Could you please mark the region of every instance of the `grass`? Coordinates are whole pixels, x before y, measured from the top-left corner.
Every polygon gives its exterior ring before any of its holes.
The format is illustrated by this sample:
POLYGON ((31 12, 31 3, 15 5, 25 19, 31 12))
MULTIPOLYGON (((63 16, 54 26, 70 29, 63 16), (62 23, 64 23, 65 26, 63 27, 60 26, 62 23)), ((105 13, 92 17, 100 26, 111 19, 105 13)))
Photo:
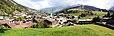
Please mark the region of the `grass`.
MULTIPOLYGON (((88 15, 85 17, 79 19, 86 19, 93 18, 98 16, 101 17, 107 14, 107 12, 102 12, 98 11, 94 11, 92 12, 97 14, 95 15, 88 16, 88 15)), ((82 14, 82 12, 78 13, 72 13, 68 15, 74 16, 78 16, 82 14)), ((83 11, 83 13, 84 13, 84 12, 83 11)))
POLYGON ((104 27, 92 24, 88 25, 83 25, 77 26, 79 25, 75 26, 64 27, 58 28, 41 28, 35 29, 36 28, 32 29, 34 28, 20 29, 11 29, 4 32, 6 33, 1 33, 0 36, 114 36, 114 30, 109 29, 104 27))
POLYGON ((83 20, 86 19, 91 19, 97 16, 87 16, 79 19, 83 20))
POLYGON ((96 13, 96 16, 103 16, 107 14, 107 12, 104 12, 96 11, 92 13, 96 13))

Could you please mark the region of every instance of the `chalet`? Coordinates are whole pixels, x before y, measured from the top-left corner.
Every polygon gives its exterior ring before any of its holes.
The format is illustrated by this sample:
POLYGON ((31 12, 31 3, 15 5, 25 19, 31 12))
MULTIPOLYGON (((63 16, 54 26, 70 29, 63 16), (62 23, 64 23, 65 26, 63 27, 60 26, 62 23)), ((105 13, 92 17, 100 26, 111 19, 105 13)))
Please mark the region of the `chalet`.
POLYGON ((31 22, 18 22, 10 23, 10 21, 4 20, 0 20, 0 25, 1 23, 4 27, 9 28, 26 28, 34 26, 33 25, 33 23, 31 22))
POLYGON ((51 26, 52 28, 58 25, 59 25, 59 20, 50 18, 51 19, 46 19, 51 22, 51 26))
POLYGON ((25 18, 27 19, 23 21, 31 22, 34 20, 31 18, 25 18))
POLYGON ((102 26, 112 29, 114 29, 114 19, 109 20, 111 21, 103 22, 98 22, 95 24, 102 26))
POLYGON ((0 15, 0 20, 7 19, 5 20, 9 19, 8 15, 0 15))
MULTIPOLYGON (((48 21, 52 22, 52 26, 50 27, 55 27, 60 25, 64 26, 64 25, 68 26, 73 25, 73 23, 72 21, 71 23, 72 19, 70 19, 70 22, 68 18, 62 16, 56 17, 58 16, 52 16, 54 17, 46 16, 48 17, 43 17, 43 18, 48 20, 48 21)), ((75 15, 73 19, 77 19, 77 15, 76 17, 75 15)))
POLYGON ((5 18, 2 16, 0 16, 0 20, 3 19, 5 18))
POLYGON ((12 28, 29 28, 33 26, 33 23, 31 22, 18 22, 14 23, 6 24, 8 25, 12 28))
POLYGON ((92 23, 92 19, 88 19, 84 20, 78 20, 77 24, 91 24, 92 23))
POLYGON ((70 26, 74 25, 73 21, 72 20, 68 20, 61 25, 70 26))
POLYGON ((26 16, 28 15, 24 14, 20 13, 22 14, 16 13, 13 17, 17 18, 21 16, 26 16))
POLYGON ((6 24, 10 23, 9 22, 8 20, 0 20, 0 24, 7 28, 10 28, 10 26, 6 24))
POLYGON ((52 21, 52 27, 55 27, 59 25, 59 20, 55 19, 56 20, 52 21))
POLYGON ((10 22, 7 20, 0 20, 0 24, 6 24, 10 22))
POLYGON ((72 20, 73 19, 77 20, 78 18, 78 16, 72 16, 72 20))
POLYGON ((55 19, 56 20, 52 21, 52 25, 54 25, 59 24, 59 20, 55 19))
POLYGON ((52 27, 52 22, 48 20, 44 19, 46 20, 42 20, 44 21, 40 23, 42 23, 40 26, 43 28, 47 28, 52 27))
POLYGON ((42 17, 40 16, 34 16, 32 20, 33 22, 37 22, 42 20, 42 17))
POLYGON ((111 19, 109 22, 108 20, 106 24, 113 24, 114 26, 114 19, 111 19))
POLYGON ((105 22, 110 21, 112 18, 113 17, 104 17, 102 18, 103 22, 105 22))

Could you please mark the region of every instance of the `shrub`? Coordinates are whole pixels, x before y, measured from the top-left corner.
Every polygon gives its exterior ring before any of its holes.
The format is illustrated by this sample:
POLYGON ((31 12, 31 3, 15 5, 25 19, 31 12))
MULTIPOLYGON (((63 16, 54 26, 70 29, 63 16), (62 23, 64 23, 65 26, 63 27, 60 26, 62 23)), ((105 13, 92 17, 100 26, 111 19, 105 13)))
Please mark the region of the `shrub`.
POLYGON ((4 28, 1 24, 0 27, 0 33, 4 33, 4 28))
POLYGON ((41 28, 40 22, 41 23, 40 21, 36 23, 33 25, 33 28, 41 28))
POLYGON ((53 23, 47 20, 42 20, 40 26, 41 24, 41 28, 49 28, 51 26, 48 26, 52 24, 50 23, 53 23))
POLYGON ((24 17, 20 17, 15 20, 17 21, 22 21, 26 19, 24 17))
POLYGON ((52 23, 53 22, 51 22, 47 20, 41 20, 43 21, 38 21, 38 22, 34 24, 33 28, 49 28, 52 23))
POLYGON ((98 17, 94 17, 92 21, 94 22, 92 23, 100 22, 100 20, 101 20, 99 16, 98 17))

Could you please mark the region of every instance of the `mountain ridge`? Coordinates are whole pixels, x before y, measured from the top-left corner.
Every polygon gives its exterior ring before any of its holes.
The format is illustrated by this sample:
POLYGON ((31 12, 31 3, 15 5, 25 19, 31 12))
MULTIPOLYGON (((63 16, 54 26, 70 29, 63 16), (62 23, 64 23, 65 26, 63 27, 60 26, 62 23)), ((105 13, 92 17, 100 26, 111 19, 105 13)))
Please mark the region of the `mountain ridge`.
POLYGON ((79 6, 81 4, 76 4, 78 5, 68 6, 67 7, 65 6, 54 7, 51 7, 43 9, 41 9, 41 11, 49 13, 51 12, 52 13, 58 12, 65 9, 69 9, 70 8, 79 6))
POLYGON ((51 7, 51 8, 46 8, 41 10, 41 11, 44 11, 44 12, 58 12, 62 10, 66 10, 66 9, 79 8, 79 7, 84 7, 82 9, 86 9, 87 10, 101 11, 101 10, 105 10, 105 9, 101 9, 93 6, 89 6, 89 5, 81 5, 81 4, 78 4, 78 5, 73 5, 68 7, 51 7), (52 9, 53 11, 50 11, 50 9, 52 9), (57 9, 54 8, 57 8, 57 9), (59 10, 58 9, 59 9, 59 10), (55 11, 56 10, 56 11, 55 11), (58 10, 58 11, 57 11, 58 10))

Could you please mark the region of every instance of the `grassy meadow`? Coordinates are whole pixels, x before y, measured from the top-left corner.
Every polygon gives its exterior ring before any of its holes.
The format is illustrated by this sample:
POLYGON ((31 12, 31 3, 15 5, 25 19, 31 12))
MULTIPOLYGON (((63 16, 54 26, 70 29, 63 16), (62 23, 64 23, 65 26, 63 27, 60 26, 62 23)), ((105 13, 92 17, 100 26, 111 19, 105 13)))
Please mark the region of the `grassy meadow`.
POLYGON ((0 33, 0 36, 114 36, 114 30, 109 29, 105 27, 100 26, 92 24, 88 24, 90 25, 79 25, 66 27, 56 28, 33 28, 19 29, 11 29, 4 32, 5 33, 0 33))
MULTIPOLYGON (((93 11, 94 14, 97 14, 95 15, 88 15, 82 18, 79 19, 86 19, 93 18, 98 16, 101 17, 107 14, 107 12, 103 12, 97 11, 93 11)), ((86 13, 84 12, 80 12, 78 13, 71 13, 68 15, 74 16, 78 16, 82 14, 82 13, 86 13)))

